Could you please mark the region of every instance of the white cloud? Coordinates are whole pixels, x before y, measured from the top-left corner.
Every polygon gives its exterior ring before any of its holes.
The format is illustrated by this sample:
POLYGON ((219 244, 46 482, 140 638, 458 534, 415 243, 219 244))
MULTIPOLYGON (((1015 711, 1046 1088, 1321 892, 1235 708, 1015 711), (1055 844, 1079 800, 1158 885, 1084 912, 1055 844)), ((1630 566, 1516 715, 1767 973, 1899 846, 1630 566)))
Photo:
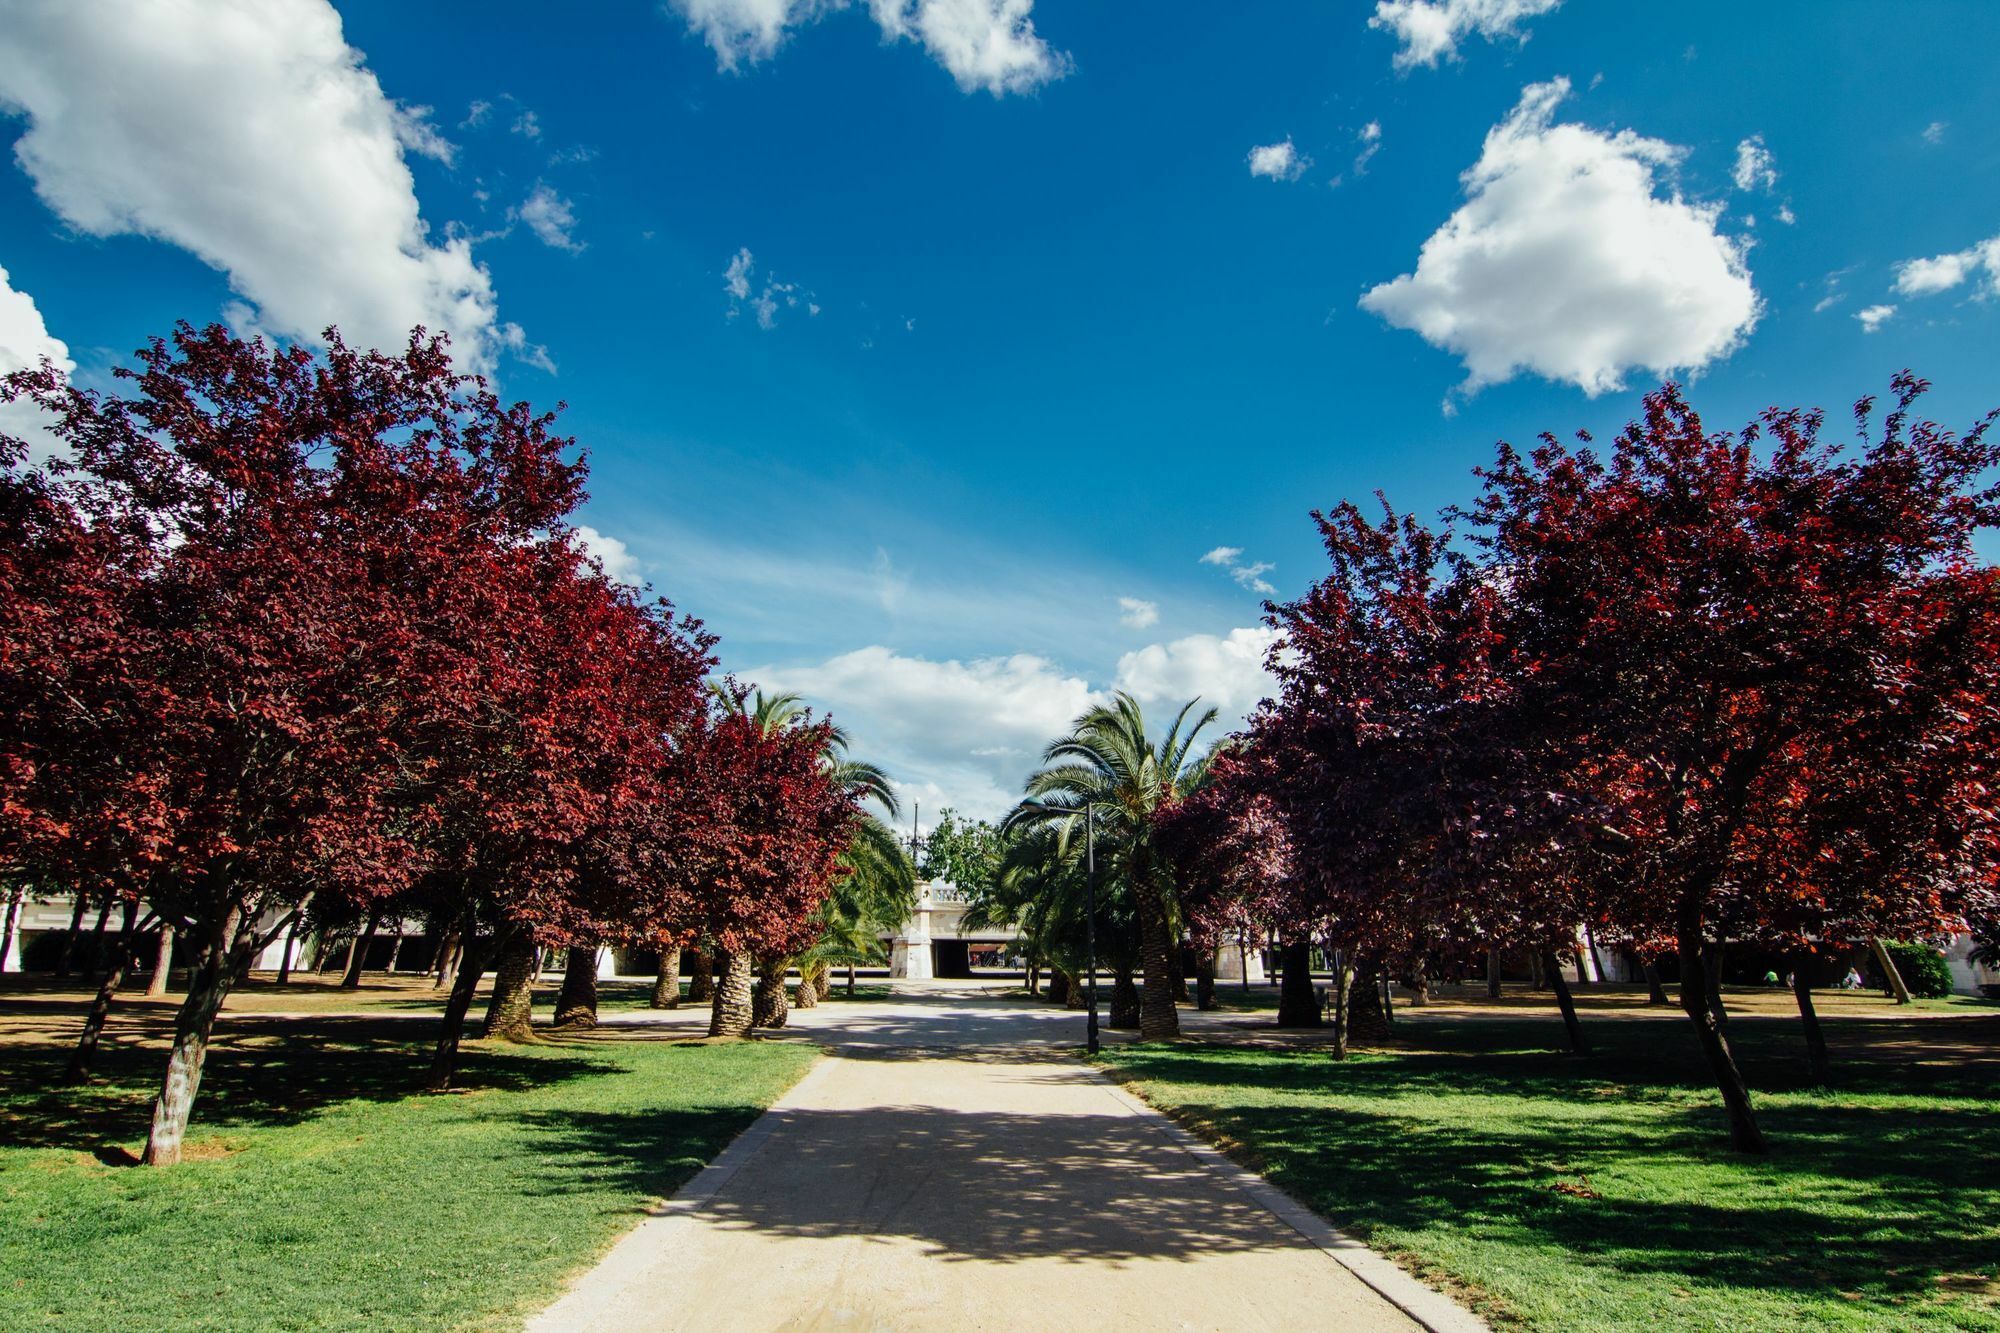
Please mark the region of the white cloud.
POLYGON ((1370 161, 1380 151, 1382 131, 1379 121, 1369 121, 1357 134, 1357 140, 1362 145, 1353 161, 1351 169, 1356 176, 1365 175, 1370 161))
POLYGON ((1461 176, 1468 199, 1423 245, 1415 271, 1373 288, 1361 298, 1360 307, 1461 356, 1467 369, 1466 391, 1510 379, 1524 370, 1577 386, 1592 396, 1620 388, 1632 367, 1658 373, 1701 368, 1735 350, 1758 321, 1761 306, 1745 262, 1745 247, 1715 230, 1721 208, 1655 194, 1655 173, 1675 167, 1685 150, 1626 131, 1611 135, 1578 125, 1554 123, 1554 110, 1570 89, 1567 78, 1527 87, 1517 108, 1487 135, 1480 160, 1461 176))
MULTIPOLYGON (((7 271, 0 267, 0 376, 38 367, 45 358, 66 376, 74 372, 75 364, 65 343, 48 332, 43 316, 30 295, 13 287, 7 271)), ((47 434, 42 409, 26 402, 0 403, 0 432, 22 439, 29 445, 32 457, 40 459, 57 447, 54 437, 47 434)))
POLYGON ((1247 155, 1249 173, 1253 176, 1286 181, 1298 179, 1310 164, 1310 160, 1299 155, 1291 139, 1287 138, 1283 142, 1253 147, 1247 155))
POLYGON ((1217 546, 1201 557, 1200 563, 1215 565, 1225 570, 1239 586, 1266 596, 1276 596, 1277 589, 1261 576, 1275 568, 1271 562, 1261 561, 1247 564, 1241 561, 1242 549, 1228 546, 1217 546))
POLYGON ((1889 319, 1896 313, 1897 306, 1891 304, 1879 304, 1864 308, 1856 313, 1855 317, 1862 325, 1865 333, 1874 333, 1889 319))
POLYGON ((1775 188, 1778 179, 1773 156, 1765 146, 1761 135, 1754 135, 1739 142, 1732 172, 1732 180, 1736 189, 1743 192, 1770 191, 1775 188))
POLYGON ((1121 596, 1117 599, 1121 609, 1120 621, 1129 628, 1141 629, 1149 627, 1157 623, 1159 619, 1159 612, 1157 603, 1127 596, 1121 596))
POLYGON ((523 109, 516 118, 511 128, 511 132, 532 141, 540 140, 543 132, 540 126, 538 114, 533 109, 523 109))
POLYGON ((545 245, 574 253, 581 252, 585 247, 572 237, 576 222, 573 204, 546 184, 538 184, 518 209, 516 214, 545 245))
MULTIPOLYGON (((756 262, 748 247, 740 249, 731 259, 725 271, 724 290, 731 299, 726 318, 735 319, 746 306, 754 313, 759 328, 767 331, 776 327, 778 314, 783 309, 799 307, 804 299, 796 283, 780 281, 773 275, 767 276, 760 289, 755 284, 756 262)), ((807 299, 806 304, 809 315, 818 315, 819 307, 807 299)))
POLYGON ((1926 143, 1936 145, 1942 142, 1948 128, 1948 122, 1939 120, 1930 122, 1922 132, 1921 136, 1926 143))
POLYGON ((642 586, 645 580, 638 560, 623 540, 603 533, 591 526, 579 524, 575 529, 578 541, 583 550, 598 561, 607 577, 616 582, 635 587, 642 586))
POLYGON ((1897 265, 1897 293, 1908 296, 1930 295, 1957 287, 1983 269, 1993 294, 2000 294, 2000 235, 1963 250, 1928 258, 1912 259, 1897 265))
POLYGON ((1266 627, 1232 629, 1228 635, 1195 634, 1163 644, 1150 645, 1122 656, 1117 667, 1116 684, 1144 703, 1168 705, 1175 709, 1196 696, 1222 709, 1224 727, 1234 726, 1262 699, 1275 692, 1275 681, 1264 665, 1279 632, 1266 627))
POLYGON ((1234 562, 1242 553, 1242 548, 1226 546, 1216 546, 1200 558, 1200 563, 1227 566, 1234 562))
MULTIPOLYGON (((1070 58, 1051 49, 1035 30, 1031 15, 1034 0, 868 0, 867 7, 886 40, 915 40, 950 74, 964 92, 984 90, 994 95, 1029 92, 1068 73, 1070 58)), ((773 56, 791 29, 815 21, 829 11, 850 8, 849 0, 670 0, 670 4, 715 52, 720 69, 735 70, 773 56)))
POLYGON ((1509 37, 1525 41, 1527 35, 1519 28, 1523 21, 1554 10, 1561 0, 1380 0, 1368 26, 1389 32, 1402 44, 1393 60, 1397 70, 1419 65, 1435 67, 1441 59, 1457 59, 1460 38, 1474 33, 1491 41, 1509 37))
POLYGON ((534 358, 519 327, 500 322, 491 278, 462 236, 434 244, 420 213, 405 150, 440 154, 442 142, 421 115, 392 101, 343 37, 340 18, 325 0, 16 0, 0 30, 0 104, 24 113, 30 122, 14 153, 44 202, 67 223, 90 236, 143 235, 184 248, 223 273, 245 303, 238 322, 271 335, 309 340, 336 322, 355 344, 400 347, 416 323, 452 333, 462 362, 485 369, 503 349, 534 358))

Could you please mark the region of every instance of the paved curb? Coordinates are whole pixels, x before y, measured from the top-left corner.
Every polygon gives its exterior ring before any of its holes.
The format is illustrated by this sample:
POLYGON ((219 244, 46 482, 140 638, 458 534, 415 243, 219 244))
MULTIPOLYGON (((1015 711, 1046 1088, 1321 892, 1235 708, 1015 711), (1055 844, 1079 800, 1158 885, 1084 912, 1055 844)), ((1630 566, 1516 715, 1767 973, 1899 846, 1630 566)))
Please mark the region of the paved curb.
POLYGON ((1104 1084, 1113 1098, 1147 1121, 1184 1151, 1286 1224, 1431 1333, 1491 1333, 1489 1324, 1445 1295, 1426 1286, 1391 1261, 1342 1233, 1277 1186, 1235 1163, 1099 1069, 1088 1067, 1090 1074, 1104 1084))
POLYGON ((672 1233, 688 1224, 692 1214, 720 1192, 743 1166, 753 1159, 784 1120, 782 1113, 831 1069, 836 1060, 824 1052, 807 1073, 747 1127, 727 1147, 633 1229, 624 1234, 601 1259, 572 1278, 563 1296, 525 1322, 527 1333, 592 1333, 605 1327, 603 1312, 627 1289, 658 1267, 678 1260, 680 1251, 672 1244, 672 1233))

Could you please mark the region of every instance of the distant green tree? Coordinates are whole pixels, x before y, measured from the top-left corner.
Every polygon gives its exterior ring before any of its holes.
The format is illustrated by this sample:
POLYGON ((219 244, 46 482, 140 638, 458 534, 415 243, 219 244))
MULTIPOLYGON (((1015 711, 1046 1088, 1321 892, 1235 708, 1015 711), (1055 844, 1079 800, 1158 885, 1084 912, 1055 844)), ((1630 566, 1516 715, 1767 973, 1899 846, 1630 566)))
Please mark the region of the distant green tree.
POLYGON ((963 817, 948 807, 941 812, 933 829, 923 840, 920 857, 921 875, 928 880, 944 880, 970 893, 977 893, 992 886, 1001 866, 1003 846, 999 830, 991 822, 963 817))

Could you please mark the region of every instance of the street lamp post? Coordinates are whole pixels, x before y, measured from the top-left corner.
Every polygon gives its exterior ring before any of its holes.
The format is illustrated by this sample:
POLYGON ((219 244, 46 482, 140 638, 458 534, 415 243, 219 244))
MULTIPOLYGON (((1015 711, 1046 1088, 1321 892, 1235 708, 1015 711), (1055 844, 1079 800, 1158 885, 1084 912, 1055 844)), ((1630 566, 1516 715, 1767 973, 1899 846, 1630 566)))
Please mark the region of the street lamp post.
MULTIPOLYGON (((1095 1055, 1100 1049, 1096 978, 1095 926, 1096 912, 1094 844, 1094 802, 1082 806, 1086 821, 1086 939, 1087 953, 1086 998, 1087 1019, 1086 1028, 1088 1053, 1095 1055)), ((1037 801, 1022 801, 1023 806, 1052 814, 1075 815, 1076 808, 1052 806, 1037 801)))

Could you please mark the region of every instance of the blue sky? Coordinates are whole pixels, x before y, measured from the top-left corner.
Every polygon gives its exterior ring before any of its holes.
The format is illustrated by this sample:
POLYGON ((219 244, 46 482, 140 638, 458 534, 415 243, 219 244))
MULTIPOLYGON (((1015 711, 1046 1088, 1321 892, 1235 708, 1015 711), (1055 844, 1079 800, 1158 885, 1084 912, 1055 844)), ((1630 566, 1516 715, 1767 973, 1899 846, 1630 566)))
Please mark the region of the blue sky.
POLYGON ((329 321, 377 338, 417 316, 445 326, 510 395, 570 403, 566 421, 593 455, 591 525, 617 569, 645 579, 721 633, 727 667, 829 706, 919 800, 997 812, 1044 738, 1095 694, 1122 684, 1162 709, 1199 690, 1239 716, 1261 687, 1260 584, 1292 596, 1323 569, 1307 510, 1378 489, 1419 512, 1462 498, 1495 439, 1619 426, 1665 372, 1686 378, 1711 422, 1734 426, 1768 403, 1843 406, 1907 365, 1936 381, 1931 414, 1957 425, 2000 403, 2000 94, 1990 76, 2000 8, 1982 3, 1678 5, 1510 0, 1135 5, 1096 0, 732 0, 465 7, 320 0, 0 0, 0 125, 16 152, 0 179, 0 363, 59 349, 86 383, 178 317, 304 337, 329 321))

